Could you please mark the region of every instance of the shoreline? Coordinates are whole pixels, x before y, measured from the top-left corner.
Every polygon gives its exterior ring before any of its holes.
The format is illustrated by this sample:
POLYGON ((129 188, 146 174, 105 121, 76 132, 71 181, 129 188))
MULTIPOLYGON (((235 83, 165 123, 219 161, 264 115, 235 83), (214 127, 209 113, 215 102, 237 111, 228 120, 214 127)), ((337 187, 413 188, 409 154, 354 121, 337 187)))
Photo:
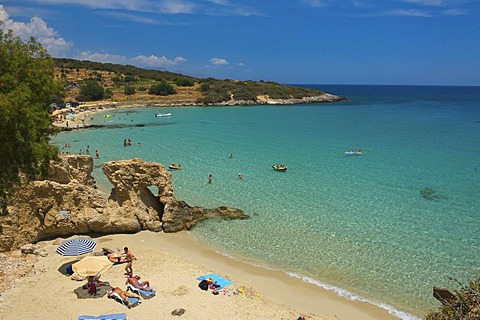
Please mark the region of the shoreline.
MULTIPOLYGON (((336 300, 330 296, 350 302, 354 302, 352 299, 357 300, 356 302, 364 304, 370 308, 382 310, 383 311, 392 318, 379 317, 379 319, 397 319, 400 317, 407 319, 415 319, 415 317, 402 312, 382 303, 376 303, 362 297, 352 295, 340 288, 331 287, 318 282, 312 279, 305 279, 298 275, 295 282, 295 286, 308 286, 308 291, 313 295, 324 296, 327 292, 327 300, 336 300)), ((102 113, 112 110, 140 107, 136 105, 117 105, 107 108, 102 108, 96 112, 91 110, 84 111, 77 114, 79 118, 83 116, 89 118, 88 114, 101 112, 102 113)), ((290 275, 282 271, 269 270, 265 272, 275 274, 275 278, 283 278, 282 283, 290 283, 294 279, 296 275, 290 275)), ((324 310, 334 310, 337 308, 332 308, 323 305, 319 308, 315 306, 311 309, 317 312, 324 310)), ((280 302, 287 303, 292 299, 291 295, 286 295, 279 300, 280 302)), ((202 248, 206 248, 220 256, 225 257, 220 253, 216 252, 212 249, 208 249, 206 244, 197 244, 202 248)), ((252 267, 248 263, 240 262, 232 258, 228 258, 234 262, 243 264, 247 268, 252 267)), ((253 267, 262 270, 260 273, 264 273, 267 269, 263 267, 253 267)), ((275 295, 278 290, 274 290, 273 295, 275 295)), ((262 281, 260 278, 259 280, 260 284, 262 281)), ((204 249, 200 249, 202 252, 204 249)))
MULTIPOLYGON (((68 126, 65 120, 59 121, 54 121, 53 125, 60 128, 65 131, 69 131, 77 129, 83 129, 93 127, 89 125, 89 119, 88 115, 110 110, 114 109, 118 109, 142 107, 211 107, 216 106, 220 107, 225 106, 252 106, 275 105, 279 106, 286 105, 324 103, 330 103, 347 100, 346 98, 326 93, 324 95, 318 96, 306 97, 299 99, 273 99, 262 97, 255 101, 235 100, 214 104, 207 105, 190 101, 175 101, 169 102, 147 101, 100 102, 91 104, 87 103, 81 106, 90 108, 87 110, 78 111, 75 115, 74 120, 68 120, 69 124, 68 126)), ((62 109, 57 115, 63 115, 68 113, 68 109, 62 109)))
MULTIPOLYGON (((102 236, 93 239, 98 242, 97 251, 104 247, 118 250, 127 244, 138 259, 134 264, 134 271, 150 281, 157 292, 157 297, 145 302, 138 307, 130 310, 104 297, 99 299, 77 299, 73 291, 82 282, 74 282, 56 270, 63 264, 76 259, 72 257, 63 257, 53 252, 61 241, 48 241, 38 243, 48 251, 48 257, 38 257, 38 261, 33 268, 37 275, 28 275, 2 294, 0 302, 0 318, 8 320, 22 318, 75 319, 78 315, 85 314, 126 313, 129 319, 140 319, 159 316, 170 317, 170 311, 181 306, 187 310, 183 318, 188 319, 200 319, 205 317, 205 306, 209 307, 209 313, 233 319, 257 319, 261 317, 268 319, 295 319, 301 314, 306 315, 306 319, 340 319, 344 320, 357 319, 373 320, 386 319, 399 319, 385 310, 366 302, 350 300, 318 286, 290 276, 285 273, 248 264, 223 255, 200 243, 188 232, 169 234, 144 231, 134 234, 118 234, 102 236), (254 293, 248 297, 232 296, 216 296, 198 289, 195 277, 207 273, 215 273, 235 283, 224 289, 243 287, 254 293), (43 302, 46 282, 53 288, 49 296, 55 299, 56 311, 45 310, 43 302)), ((124 287, 123 265, 113 267, 102 276, 102 280, 107 281, 114 286, 124 287)))

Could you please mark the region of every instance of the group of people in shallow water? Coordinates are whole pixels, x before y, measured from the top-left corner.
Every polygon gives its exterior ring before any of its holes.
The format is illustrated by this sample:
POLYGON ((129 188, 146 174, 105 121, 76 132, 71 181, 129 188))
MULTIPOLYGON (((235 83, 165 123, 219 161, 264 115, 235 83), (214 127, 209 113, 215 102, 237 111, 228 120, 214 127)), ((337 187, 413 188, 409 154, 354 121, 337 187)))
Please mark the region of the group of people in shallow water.
MULTIPOLYGON (((208 179, 208 183, 211 184, 213 180, 212 174, 209 174, 208 179)), ((238 177, 241 181, 243 179, 243 175, 240 173, 238 173, 238 177)), ((229 154, 228 158, 230 159, 233 158, 233 154, 229 154)))
MULTIPOLYGON (((138 289, 148 291, 153 291, 153 288, 148 280, 141 280, 140 276, 133 273, 133 261, 137 259, 129 249, 126 246, 123 253, 119 254, 111 253, 107 255, 108 260, 115 264, 126 263, 125 270, 126 280, 124 285, 130 285, 138 289)), ((143 300, 141 296, 132 292, 129 292, 118 287, 114 287, 106 293, 109 297, 118 296, 116 297, 122 299, 126 306, 130 308, 131 304, 128 297, 138 298, 140 303, 143 300)), ((89 276, 87 279, 88 281, 84 288, 89 290, 89 294, 93 295, 97 295, 97 287, 107 284, 99 280, 100 276, 89 276)))
POLYGON ((123 145, 124 147, 129 146, 131 146, 132 142, 130 138, 127 139, 129 140, 125 139, 124 138, 123 145))

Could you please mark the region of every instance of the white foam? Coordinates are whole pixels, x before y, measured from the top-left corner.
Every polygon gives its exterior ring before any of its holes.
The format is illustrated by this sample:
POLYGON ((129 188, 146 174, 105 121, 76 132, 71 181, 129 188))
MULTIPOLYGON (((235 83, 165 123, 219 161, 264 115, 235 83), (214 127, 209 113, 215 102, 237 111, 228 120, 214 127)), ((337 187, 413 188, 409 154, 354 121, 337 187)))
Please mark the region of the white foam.
POLYGON ((366 298, 358 296, 346 290, 330 285, 320 282, 311 278, 290 272, 284 272, 289 276, 300 279, 305 282, 316 285, 326 290, 333 292, 338 295, 346 298, 353 301, 359 301, 369 303, 379 307, 385 310, 389 313, 397 317, 402 320, 420 320, 420 318, 394 308, 393 307, 383 303, 376 302, 366 298))
MULTIPOLYGON (((291 272, 285 272, 288 276, 296 278, 308 283, 316 285, 326 290, 333 292, 338 295, 346 298, 353 301, 359 301, 371 304, 381 308, 385 310, 389 313, 397 317, 402 320, 420 320, 422 319, 415 316, 402 311, 398 310, 393 307, 383 303, 373 301, 369 299, 356 295, 352 293, 347 290, 323 283, 311 278, 291 272)), ((231 259, 238 260, 237 258, 227 253, 216 250, 217 253, 221 255, 231 259)), ((266 269, 273 270, 273 269, 261 264, 249 262, 248 263, 254 266, 259 267, 266 269)))

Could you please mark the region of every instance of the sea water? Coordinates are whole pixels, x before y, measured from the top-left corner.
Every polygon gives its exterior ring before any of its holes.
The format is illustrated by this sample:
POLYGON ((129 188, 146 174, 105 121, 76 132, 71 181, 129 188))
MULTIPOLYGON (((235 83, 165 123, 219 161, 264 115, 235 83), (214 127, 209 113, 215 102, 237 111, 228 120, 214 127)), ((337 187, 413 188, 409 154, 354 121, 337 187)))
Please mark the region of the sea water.
POLYGON ((432 286, 450 286, 449 275, 463 282, 480 274, 480 199, 480 87, 355 86, 309 86, 347 97, 345 102, 287 106, 147 108, 108 110, 93 115, 92 123, 106 126, 102 128, 65 132, 54 137, 53 143, 61 146, 68 142, 71 147, 61 152, 84 153, 88 144, 94 157, 94 175, 101 190, 108 193, 111 186, 101 172, 101 164, 105 161, 138 157, 148 161, 182 165, 182 170, 171 172, 176 196, 190 204, 211 208, 224 205, 243 209, 252 218, 238 221, 211 220, 198 225, 192 232, 201 241, 227 255, 288 273, 353 299, 363 299, 380 306, 405 319, 422 315, 440 305, 432 296, 432 286), (287 172, 273 171, 272 164, 288 165, 287 172), (347 156, 345 151, 362 149, 363 154, 347 156), (159 112, 173 114, 169 117, 154 117, 159 112), (133 145, 124 147, 124 139, 131 139, 133 145), (208 174, 212 174, 212 184, 208 183, 208 174), (98 150, 100 157, 95 159, 94 150, 98 150))

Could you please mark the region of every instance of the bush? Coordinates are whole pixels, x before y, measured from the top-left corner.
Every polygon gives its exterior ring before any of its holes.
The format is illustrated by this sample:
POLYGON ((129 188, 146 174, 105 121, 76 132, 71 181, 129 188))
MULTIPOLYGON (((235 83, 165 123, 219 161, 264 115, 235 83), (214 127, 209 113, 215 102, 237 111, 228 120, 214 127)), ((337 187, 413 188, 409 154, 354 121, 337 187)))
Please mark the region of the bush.
POLYGON ((164 81, 161 81, 151 86, 149 90, 148 91, 149 94, 160 95, 164 96, 174 94, 176 93, 175 89, 171 85, 164 81))
POLYGON ((100 86, 97 81, 90 79, 89 80, 85 80, 85 81, 84 85, 80 87, 80 93, 78 97, 75 99, 78 101, 95 101, 102 100, 104 97, 104 91, 103 87, 100 86))
POLYGON ((113 96, 113 92, 111 88, 107 88, 105 91, 104 96, 105 99, 109 99, 113 96))
POLYGON ((455 279, 450 279, 455 281, 461 287, 453 292, 454 298, 448 301, 444 301, 443 304, 438 311, 431 311, 425 316, 425 320, 458 320, 456 319, 469 320, 480 319, 480 277, 476 278, 478 279, 470 280, 467 286, 463 285, 455 279))
POLYGON ((127 84, 128 85, 125 85, 124 93, 127 95, 131 95, 136 93, 135 87, 132 86, 127 84))
POLYGON ((228 92, 222 91, 210 91, 204 98, 204 104, 214 104, 229 101, 230 99, 230 95, 228 92))
POLYGON ((175 80, 174 78, 174 83, 178 86, 186 86, 184 87, 190 86, 194 86, 195 82, 193 80, 186 78, 176 78, 175 80))
POLYGON ((200 85, 200 90, 203 92, 208 92, 211 88, 212 87, 208 84, 210 83, 202 82, 201 87, 200 85))

